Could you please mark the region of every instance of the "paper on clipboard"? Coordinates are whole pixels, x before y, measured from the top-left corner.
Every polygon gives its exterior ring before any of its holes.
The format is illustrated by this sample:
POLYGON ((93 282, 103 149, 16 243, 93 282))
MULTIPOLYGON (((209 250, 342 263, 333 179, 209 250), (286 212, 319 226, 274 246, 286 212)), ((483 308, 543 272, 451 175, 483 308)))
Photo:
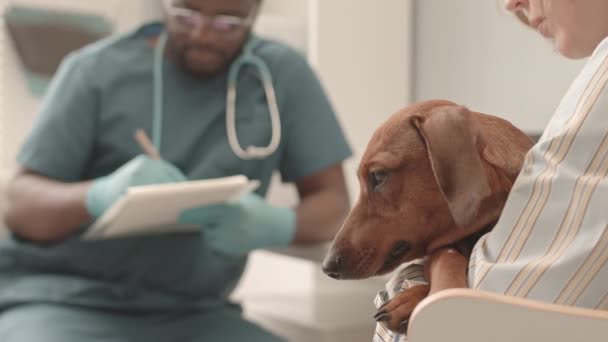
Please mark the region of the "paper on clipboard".
POLYGON ((198 231, 200 227, 193 225, 184 225, 177 222, 182 211, 192 208, 235 201, 242 196, 256 189, 259 185, 259 181, 252 181, 243 175, 222 178, 192 181, 180 183, 137 186, 128 189, 127 193, 104 213, 84 234, 83 239, 106 239, 136 235, 147 235, 198 231))

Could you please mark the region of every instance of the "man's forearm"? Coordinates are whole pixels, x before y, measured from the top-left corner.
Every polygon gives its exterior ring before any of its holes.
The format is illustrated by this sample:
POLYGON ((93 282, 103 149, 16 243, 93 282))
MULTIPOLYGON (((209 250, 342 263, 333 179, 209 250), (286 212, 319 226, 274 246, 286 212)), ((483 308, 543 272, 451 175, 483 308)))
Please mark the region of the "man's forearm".
POLYGON ((331 189, 314 193, 302 198, 300 203, 296 210, 297 222, 297 226, 294 244, 310 244, 328 241, 333 238, 341 226, 349 210, 349 202, 347 193, 331 189))
POLYGON ((84 224, 92 220, 86 208, 86 194, 90 186, 90 182, 70 183, 63 183, 29 173, 20 173, 11 183, 8 188, 8 209, 6 213, 5 220, 10 230, 20 237, 38 243, 51 243, 63 240, 73 234, 84 224))

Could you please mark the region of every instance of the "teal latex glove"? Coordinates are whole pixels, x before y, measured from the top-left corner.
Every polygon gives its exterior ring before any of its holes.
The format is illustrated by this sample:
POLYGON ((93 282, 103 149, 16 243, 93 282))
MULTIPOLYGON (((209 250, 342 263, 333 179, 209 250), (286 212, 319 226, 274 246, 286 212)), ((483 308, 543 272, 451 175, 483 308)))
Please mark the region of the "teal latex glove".
POLYGON ((270 206, 260 195, 250 194, 235 203, 210 206, 190 209, 183 212, 180 217, 180 222, 186 224, 193 224, 200 225, 210 247, 217 252, 233 256, 243 256, 256 249, 260 248, 281 247, 289 245, 293 240, 296 228, 296 217, 294 209, 270 206))
POLYGON ((96 179, 88 190, 86 198, 86 206, 89 213, 95 219, 99 217, 132 186, 154 184, 180 182, 187 180, 182 172, 173 165, 165 161, 161 160, 153 159, 145 155, 139 155, 122 166, 111 174, 107 176, 96 179))

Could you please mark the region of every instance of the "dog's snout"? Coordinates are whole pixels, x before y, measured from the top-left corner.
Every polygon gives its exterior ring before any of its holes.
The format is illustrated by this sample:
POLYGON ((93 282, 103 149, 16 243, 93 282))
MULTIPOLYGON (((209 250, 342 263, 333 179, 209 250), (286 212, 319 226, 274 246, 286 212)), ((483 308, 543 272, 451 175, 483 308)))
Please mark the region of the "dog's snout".
POLYGON ((323 272, 329 276, 335 279, 339 279, 341 272, 343 264, 343 258, 339 253, 334 255, 329 255, 324 261, 322 267, 323 272))

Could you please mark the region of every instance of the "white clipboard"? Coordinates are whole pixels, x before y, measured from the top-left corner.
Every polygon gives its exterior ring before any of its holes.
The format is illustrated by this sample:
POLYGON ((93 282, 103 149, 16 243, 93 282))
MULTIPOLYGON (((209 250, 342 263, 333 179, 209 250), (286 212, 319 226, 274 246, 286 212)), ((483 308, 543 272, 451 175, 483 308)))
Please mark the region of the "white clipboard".
POLYGON ((183 210, 209 205, 227 203, 237 200, 244 195, 254 190, 259 186, 259 182, 250 180, 244 175, 221 178, 192 181, 178 183, 138 186, 129 188, 126 194, 113 205, 83 234, 83 238, 88 240, 116 238, 137 235, 166 234, 170 233, 193 232, 200 230, 200 226, 179 224, 178 220, 183 210))

